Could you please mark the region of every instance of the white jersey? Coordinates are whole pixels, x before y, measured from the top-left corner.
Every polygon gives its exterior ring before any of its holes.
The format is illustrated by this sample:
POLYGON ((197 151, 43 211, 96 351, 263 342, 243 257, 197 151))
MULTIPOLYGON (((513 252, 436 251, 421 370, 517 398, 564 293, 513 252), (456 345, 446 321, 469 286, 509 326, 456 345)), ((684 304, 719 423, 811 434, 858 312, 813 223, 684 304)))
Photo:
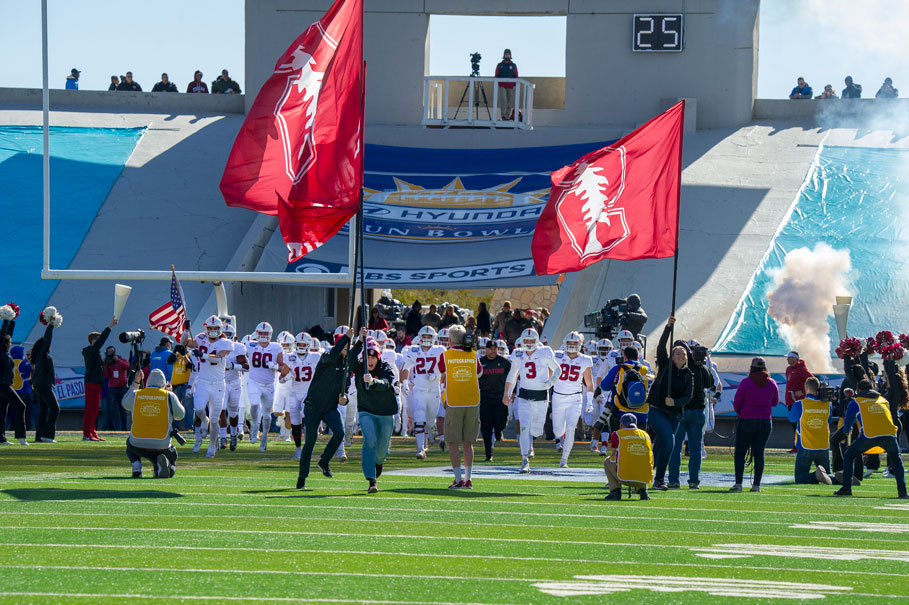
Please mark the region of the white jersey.
POLYGON ((611 350, 607 355, 605 359, 599 359, 599 364, 595 366, 594 377, 594 385, 595 387, 599 386, 602 381, 613 367, 622 363, 623 361, 623 354, 618 350, 611 350))
POLYGON ((198 349, 202 353, 202 357, 193 356, 195 369, 198 373, 198 380, 202 380, 208 382, 224 382, 225 378, 225 370, 226 364, 224 358, 213 359, 208 356, 213 355, 217 355, 225 351, 231 352, 233 349, 233 343, 223 338, 219 338, 213 342, 204 334, 200 334, 195 337, 195 342, 198 349))
POLYGON ((415 387, 426 388, 426 387, 439 388, 440 384, 441 372, 439 365, 439 360, 445 350, 444 346, 434 345, 425 351, 421 346, 412 347, 407 359, 405 367, 410 373, 410 379, 415 387))
MULTIPOLYGON (((241 356, 245 356, 247 352, 245 345, 239 342, 233 342, 233 352, 227 357, 228 368, 232 362, 239 368, 241 364, 237 359, 241 356)), ((241 371, 238 369, 228 369, 225 373, 225 381, 230 384, 239 385, 241 371)))
POLYGON ((548 389, 551 374, 559 375, 561 369, 555 359, 553 351, 549 347, 540 346, 530 353, 522 349, 516 350, 512 355, 512 366, 506 381, 508 383, 515 384, 519 378, 521 388, 531 390, 544 390, 548 389))
POLYGON ((247 357, 250 365, 249 376, 250 380, 265 385, 274 384, 275 380, 275 371, 268 366, 277 363, 278 356, 283 354, 283 350, 279 344, 273 342, 263 345, 256 341, 251 341, 246 345, 247 351, 247 357))
POLYGON ((304 398, 308 392, 316 367, 322 355, 316 352, 309 352, 303 355, 295 352, 284 357, 284 362, 290 369, 290 375, 293 379, 292 386, 292 391, 298 398, 304 398))
POLYGON ((554 352, 554 357, 560 368, 559 375, 554 385, 554 391, 556 394, 567 395, 577 394, 581 393, 584 385, 584 375, 585 371, 592 368, 593 362, 590 356, 579 354, 572 360, 567 353, 560 351, 554 352))

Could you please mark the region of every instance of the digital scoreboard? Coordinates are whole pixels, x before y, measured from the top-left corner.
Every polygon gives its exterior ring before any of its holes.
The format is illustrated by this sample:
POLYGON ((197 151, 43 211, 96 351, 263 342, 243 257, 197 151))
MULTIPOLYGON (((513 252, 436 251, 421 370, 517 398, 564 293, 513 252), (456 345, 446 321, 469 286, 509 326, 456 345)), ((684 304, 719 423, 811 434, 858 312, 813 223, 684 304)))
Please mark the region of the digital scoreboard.
POLYGON ((680 14, 634 14, 633 18, 632 47, 633 52, 681 52, 683 48, 683 30, 684 16, 680 14))

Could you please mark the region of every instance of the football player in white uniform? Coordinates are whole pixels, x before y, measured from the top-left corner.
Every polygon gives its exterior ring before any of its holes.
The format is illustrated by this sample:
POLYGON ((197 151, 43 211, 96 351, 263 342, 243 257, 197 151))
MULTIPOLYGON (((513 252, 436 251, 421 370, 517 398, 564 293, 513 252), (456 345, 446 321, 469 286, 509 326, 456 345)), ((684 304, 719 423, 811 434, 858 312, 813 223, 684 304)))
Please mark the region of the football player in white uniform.
POLYGON ((300 332, 295 337, 295 350, 284 357, 284 363, 288 368, 291 387, 285 416, 289 421, 291 428, 291 434, 296 446, 294 460, 299 460, 301 455, 303 429, 302 425, 303 415, 303 402, 307 395, 316 366, 321 357, 321 353, 312 351, 312 337, 305 332, 300 332))
POLYGON ((510 406, 512 394, 519 379, 521 387, 515 400, 517 407, 515 414, 520 423, 519 443, 522 457, 521 473, 530 473, 529 459, 533 438, 543 435, 548 402, 549 390, 558 378, 561 370, 550 348, 539 345, 539 336, 535 329, 525 329, 520 338, 522 349, 516 349, 512 357, 512 366, 507 378, 503 403, 510 406))
MULTIPOLYGON (((596 388, 614 366, 622 362, 622 354, 620 350, 616 350, 612 341, 606 337, 596 341, 596 357, 593 364, 593 382, 596 388)), ((606 407, 607 399, 612 394, 602 391, 596 396, 594 408, 589 414, 585 409, 583 417, 586 426, 593 426, 606 407)), ((606 443, 598 439, 592 439, 590 446, 592 452, 603 452, 606 443)))
POLYGON ((250 442, 255 444, 259 437, 259 429, 262 428, 260 451, 267 451, 267 437, 271 421, 271 414, 275 396, 275 373, 284 367, 282 346, 270 340, 274 331, 268 322, 262 322, 256 326, 255 339, 247 344, 247 355, 250 366, 248 384, 247 388, 250 402, 251 424, 250 442))
POLYGON ((593 410, 593 396, 592 361, 590 357, 580 353, 584 337, 577 332, 571 332, 564 337, 563 345, 564 351, 555 351, 554 356, 560 368, 558 377, 554 384, 552 403, 552 427, 557 440, 561 440, 562 452, 560 467, 565 468, 574 443, 574 434, 583 408, 588 413, 593 410))
POLYGON ((389 364, 394 374, 395 380, 394 386, 396 399, 398 406, 398 412, 394 417, 393 434, 396 433, 406 435, 407 422, 406 413, 404 409, 401 382, 400 383, 404 357, 396 352, 394 340, 387 335, 383 330, 377 330, 375 339, 381 353, 381 359, 389 364))
POLYGON ((282 369, 275 388, 275 399, 272 412, 276 419, 279 429, 279 437, 287 442, 291 442, 291 424, 288 412, 290 403, 293 380, 285 375, 291 371, 287 361, 288 356, 295 353, 295 338, 293 334, 287 331, 282 331, 278 336, 277 341, 283 350, 284 358, 284 365, 289 367, 286 372, 282 369))
POLYGON ((206 407, 208 412, 207 425, 210 442, 206 457, 211 458, 215 456, 219 442, 219 420, 225 397, 225 360, 233 351, 233 343, 222 337, 222 323, 219 317, 212 315, 203 324, 204 332, 194 338, 185 338, 185 346, 192 350, 192 356, 195 362, 198 376, 193 387, 196 442, 192 452, 200 451, 206 420, 206 407))
POLYGON ((509 358, 510 354, 506 340, 501 339, 496 340, 497 351, 498 355, 499 355, 505 358, 509 358))
POLYGON ((423 326, 418 333, 416 346, 411 347, 405 366, 405 378, 411 385, 409 393, 410 415, 413 420, 417 454, 417 459, 425 459, 428 447, 426 425, 429 420, 437 416, 441 401, 440 381, 441 375, 439 360, 446 349, 432 343, 435 339, 435 330, 429 326, 423 326))
POLYGON ((228 323, 223 326, 224 337, 233 343, 233 350, 227 359, 225 376, 226 392, 226 404, 230 434, 230 451, 236 450, 239 427, 239 416, 242 395, 241 372, 249 371, 249 365, 246 355, 246 348, 244 344, 236 341, 236 331, 233 325, 228 323))

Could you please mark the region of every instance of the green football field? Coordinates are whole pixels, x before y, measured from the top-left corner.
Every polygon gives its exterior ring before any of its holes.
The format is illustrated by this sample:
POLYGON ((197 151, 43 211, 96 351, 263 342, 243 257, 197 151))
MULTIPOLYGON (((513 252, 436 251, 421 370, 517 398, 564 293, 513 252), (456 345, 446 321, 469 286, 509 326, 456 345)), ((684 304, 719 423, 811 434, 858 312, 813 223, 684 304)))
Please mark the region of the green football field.
MULTIPOLYGON (((383 474, 378 495, 368 495, 360 469, 358 441, 347 464, 333 463, 335 479, 323 478, 315 467, 305 491, 293 489, 297 471, 292 444, 271 442, 267 454, 246 442, 209 460, 183 446, 175 478, 156 481, 147 465, 144 479, 131 479, 122 436, 103 443, 84 443, 76 435, 61 435, 58 443, 0 449, 0 590, 4 602, 213 601, 419 603, 557 603, 728 602, 731 597, 759 601, 810 599, 834 603, 909 602, 909 502, 896 500, 895 482, 877 474, 855 489, 856 498, 836 499, 829 486, 765 485, 763 493, 727 493, 725 486, 655 492, 651 501, 605 502, 604 475, 587 482, 525 478, 488 478, 477 464, 472 492, 447 490, 451 477, 383 474)), ((414 459, 411 440, 395 439, 385 472, 443 467, 448 457, 436 448, 425 462, 414 459)), ((558 457, 551 443, 537 441, 534 471, 557 470, 558 457)), ((572 470, 599 469, 602 461, 580 442, 574 450, 572 470)), ((705 461, 704 472, 732 472, 730 452, 716 448, 705 461)), ((765 474, 791 476, 794 455, 771 454, 765 474)), ((497 448, 495 466, 518 467, 519 459, 513 440, 497 448)))

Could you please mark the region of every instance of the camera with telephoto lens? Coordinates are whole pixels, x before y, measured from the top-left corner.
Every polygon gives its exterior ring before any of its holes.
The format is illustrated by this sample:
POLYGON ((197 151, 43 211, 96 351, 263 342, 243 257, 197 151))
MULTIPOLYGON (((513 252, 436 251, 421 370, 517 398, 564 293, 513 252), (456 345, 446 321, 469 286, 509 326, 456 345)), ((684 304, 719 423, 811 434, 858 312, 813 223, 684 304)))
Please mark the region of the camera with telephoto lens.
POLYGON ((475 334, 471 333, 465 333, 462 345, 464 349, 469 350, 475 350, 477 342, 475 334))
POLYGON ((707 347, 702 346, 698 345, 691 348, 693 362, 697 364, 703 364, 706 360, 708 356, 709 351, 707 347))
POLYGON ((470 59, 472 71, 472 75, 479 75, 480 66, 480 62, 482 58, 480 51, 470 54, 470 59))
POLYGON ((119 336, 120 342, 125 344, 130 343, 135 343, 137 344, 143 342, 145 337, 145 332, 141 329, 136 329, 138 330, 127 332, 121 332, 119 336))

